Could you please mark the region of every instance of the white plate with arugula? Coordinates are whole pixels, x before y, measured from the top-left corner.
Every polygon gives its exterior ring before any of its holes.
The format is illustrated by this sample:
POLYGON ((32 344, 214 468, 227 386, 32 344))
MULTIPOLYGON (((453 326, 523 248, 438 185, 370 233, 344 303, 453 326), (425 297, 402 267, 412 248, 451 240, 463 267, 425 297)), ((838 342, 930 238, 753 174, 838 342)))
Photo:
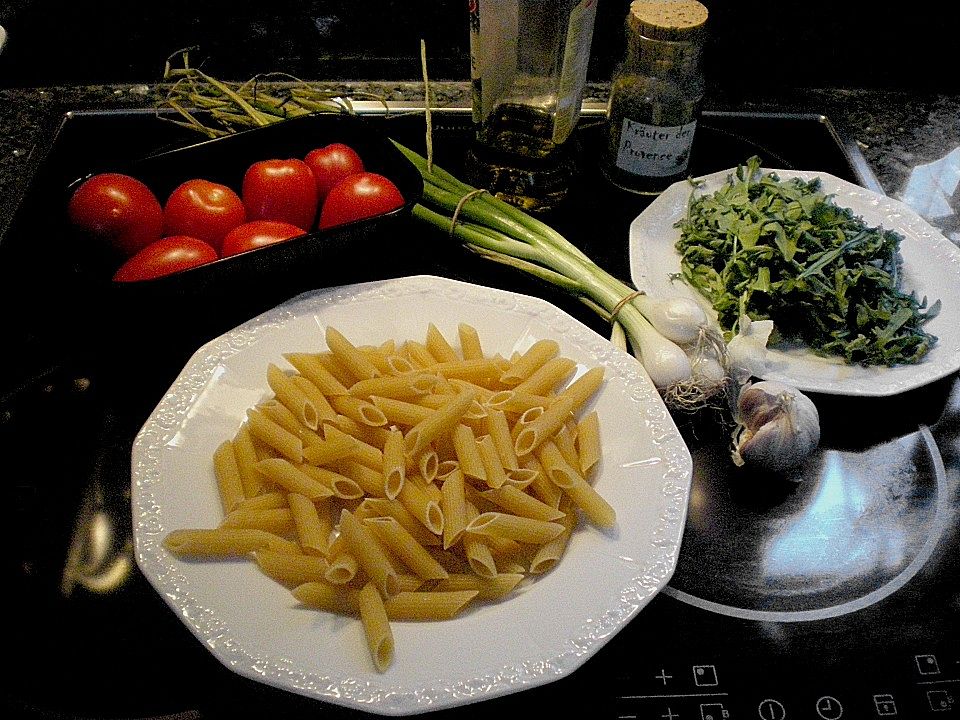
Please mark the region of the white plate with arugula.
MULTIPOLYGON (((807 181, 819 178, 822 191, 831 196, 837 207, 848 208, 869 227, 895 231, 903 238, 899 247, 901 258, 899 289, 927 299, 929 306, 940 300, 940 312, 923 325, 924 330, 937 338, 935 344, 918 362, 891 366, 850 364, 838 356, 826 357, 802 346, 770 345, 766 352, 766 367, 759 377, 788 383, 803 391, 837 395, 885 397, 908 391, 945 377, 960 369, 960 250, 907 205, 824 172, 762 168, 762 174, 773 173, 782 181, 798 178, 807 181)), ((698 197, 710 195, 723 188, 738 169, 733 168, 695 179, 695 186, 687 181, 677 182, 662 193, 631 223, 629 245, 631 276, 635 286, 656 297, 685 295, 709 304, 698 291, 681 279, 681 257, 676 246, 682 235, 677 223, 686 218, 692 192, 698 197)))

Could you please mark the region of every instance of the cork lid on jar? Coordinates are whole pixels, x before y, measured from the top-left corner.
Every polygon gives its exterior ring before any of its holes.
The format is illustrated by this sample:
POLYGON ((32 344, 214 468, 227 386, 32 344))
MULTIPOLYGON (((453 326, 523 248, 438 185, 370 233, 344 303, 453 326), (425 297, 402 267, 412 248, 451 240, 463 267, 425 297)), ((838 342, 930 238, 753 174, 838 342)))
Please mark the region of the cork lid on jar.
POLYGON ((651 39, 664 40, 686 40, 702 32, 708 17, 708 10, 704 5, 696 0, 634 0, 630 6, 627 23, 630 30, 651 39))

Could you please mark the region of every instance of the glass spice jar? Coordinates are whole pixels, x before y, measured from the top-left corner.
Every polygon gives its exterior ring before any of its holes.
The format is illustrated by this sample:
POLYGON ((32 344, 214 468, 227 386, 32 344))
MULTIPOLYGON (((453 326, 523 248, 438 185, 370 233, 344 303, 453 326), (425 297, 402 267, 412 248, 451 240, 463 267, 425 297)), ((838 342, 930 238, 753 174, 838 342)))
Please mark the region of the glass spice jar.
POLYGON ((696 0, 634 0, 626 19, 626 56, 613 75, 607 111, 609 138, 601 164, 606 177, 618 187, 641 194, 657 194, 674 182, 685 178, 704 91, 704 81, 701 59, 706 32, 707 8, 696 0))

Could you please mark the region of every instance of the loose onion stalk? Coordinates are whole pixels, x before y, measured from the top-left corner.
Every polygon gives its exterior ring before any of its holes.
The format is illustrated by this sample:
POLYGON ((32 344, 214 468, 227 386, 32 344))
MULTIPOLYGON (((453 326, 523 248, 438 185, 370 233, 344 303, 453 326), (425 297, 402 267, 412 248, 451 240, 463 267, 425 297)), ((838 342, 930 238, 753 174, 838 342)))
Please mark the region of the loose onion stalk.
MULTIPOLYGON (((622 328, 630 347, 670 406, 687 410, 695 409, 726 388, 728 378, 715 339, 699 306, 680 299, 657 300, 644 296, 602 269, 559 232, 520 209, 463 182, 431 161, 429 139, 427 159, 396 141, 392 141, 420 172, 424 182, 424 197, 413 209, 413 218, 451 234, 477 255, 515 268, 577 296, 601 316, 622 328)), ((260 81, 281 76, 261 76, 241 84, 226 83, 190 66, 187 51, 181 52, 182 67, 173 68, 168 60, 165 78, 174 81, 160 105, 173 108, 181 118, 173 122, 213 137, 318 112, 353 112, 349 99, 282 75, 293 82, 278 95, 266 91, 269 85, 260 81), (217 127, 210 127, 197 118, 197 109, 215 120, 217 127)))

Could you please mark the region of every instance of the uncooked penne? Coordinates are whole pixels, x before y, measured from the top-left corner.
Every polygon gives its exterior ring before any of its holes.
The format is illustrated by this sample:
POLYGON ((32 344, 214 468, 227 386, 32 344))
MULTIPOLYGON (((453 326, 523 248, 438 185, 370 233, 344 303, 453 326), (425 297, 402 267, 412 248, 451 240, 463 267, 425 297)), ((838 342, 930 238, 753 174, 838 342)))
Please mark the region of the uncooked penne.
POLYGON ((446 620, 456 616, 480 593, 476 590, 460 590, 443 592, 427 591, 402 592, 384 601, 384 606, 389 619, 403 621, 446 620))
POLYGON ((426 372, 414 372, 400 375, 387 375, 359 381, 350 387, 349 391, 352 396, 366 399, 376 396, 404 400, 420 397, 433 391, 438 381, 438 377, 434 374, 426 372))
POLYGON ((268 550, 258 550, 253 554, 258 565, 264 573, 281 583, 294 586, 309 582, 323 582, 329 566, 325 558, 314 556, 289 553, 284 553, 268 550))
POLYGON ((576 445, 579 463, 579 469, 584 478, 588 477, 599 461, 602 453, 600 436, 599 417, 595 409, 579 421, 577 426, 576 445))
POLYGON ((258 410, 252 408, 247 411, 247 420, 251 435, 278 451, 282 456, 293 462, 302 462, 303 443, 301 439, 258 410))
POLYGON ((336 359, 350 374, 356 380, 366 379, 378 376, 379 372, 367 356, 340 332, 331 326, 326 326, 325 337, 328 348, 333 354, 336 359))
POLYGON ((477 440, 477 447, 484 469, 484 480, 488 487, 493 488, 498 488, 503 486, 507 481, 507 473, 493 439, 490 435, 485 435, 477 440))
POLYGON ((462 358, 469 360, 483 359, 484 353, 478 332, 475 327, 467 323, 462 322, 458 324, 458 334, 461 350, 462 358))
POLYGON ((289 534, 294 527, 293 517, 289 507, 259 510, 239 509, 228 514, 221 523, 221 527, 248 528, 257 528, 281 536, 289 534))
POLYGON ((264 480, 262 475, 257 471, 256 466, 259 461, 248 423, 243 423, 238 430, 233 439, 233 448, 245 496, 248 498, 252 498, 260 494, 263 488, 264 480))
POLYGON ((321 393, 328 397, 332 396, 349 394, 347 387, 336 378, 325 365, 318 354, 298 353, 288 353, 283 356, 300 374, 314 384, 321 393))
POLYGON ((363 520, 363 524, 371 529, 377 537, 390 552, 412 572, 424 580, 434 580, 446 578, 448 574, 443 568, 423 546, 392 517, 376 517, 363 520))
POLYGON ((425 345, 429 353, 439 362, 451 362, 458 361, 462 359, 439 330, 433 323, 429 323, 426 335, 425 345))
POLYGON ((369 582, 359 592, 357 596, 359 612, 370 652, 375 666, 378 671, 383 672, 388 669, 393 660, 394 652, 394 641, 383 599, 374 582, 369 582))
POLYGON ((511 364, 508 370, 501 375, 500 382, 509 387, 515 387, 531 376, 548 362, 559 354, 559 345, 555 340, 543 339, 535 342, 515 361, 511 364))
POLYGON ((594 394, 600 388, 603 378, 604 372, 602 367, 595 367, 585 372, 558 395, 555 401, 540 416, 524 427, 516 437, 515 450, 518 456, 526 455, 555 433, 566 421, 570 414, 581 408, 594 394))
POLYGON ((409 454, 414 455, 422 451, 438 437, 442 434, 449 432, 459 423, 461 418, 474 401, 473 394, 467 391, 459 394, 442 407, 434 411, 427 417, 412 427, 404 436, 405 451, 409 454))
POLYGON ((299 548, 295 543, 263 530, 247 528, 217 528, 215 529, 182 529, 171 531, 165 538, 163 543, 166 548, 179 557, 232 557, 243 556, 257 550, 267 549, 283 552, 299 553, 299 548))
POLYGON ((543 544, 555 538, 563 531, 563 526, 558 523, 498 512, 487 512, 481 514, 469 522, 465 532, 531 544, 543 544))
POLYGON ((270 362, 267 369, 267 379, 269 387, 273 390, 276 399, 291 411, 298 421, 313 430, 317 429, 319 421, 319 414, 316 407, 306 394, 293 380, 290 376, 274 364, 270 362))
POLYGON ((170 552, 186 559, 250 557, 266 576, 286 586, 303 606, 360 618, 375 667, 384 672, 394 659, 392 621, 444 620, 456 616, 474 601, 500 601, 516 591, 525 578, 553 569, 567 549, 580 515, 604 529, 616 524, 615 511, 585 479, 601 462, 598 412, 586 406, 602 385, 603 368, 588 369, 562 390, 577 366, 552 339, 535 340, 525 352, 485 356, 476 328, 464 322, 457 326, 459 345, 454 345, 430 322, 423 342, 412 340, 355 345, 334 327, 324 327, 328 351, 283 354, 295 372, 268 363, 266 380, 273 394, 249 409, 239 431, 214 451, 213 465, 224 516, 220 528, 175 530, 163 540, 170 552))
POLYGON ((267 479, 291 492, 295 492, 305 496, 311 500, 316 501, 333 495, 333 491, 328 487, 307 474, 298 466, 283 458, 262 460, 255 466, 267 479))
POLYGON ((456 544, 460 539, 466 527, 467 517, 464 476, 461 469, 457 468, 446 475, 441 486, 441 498, 440 503, 444 518, 443 543, 444 549, 448 549, 456 544))
POLYGON ((616 523, 615 511, 609 504, 583 477, 579 472, 566 463, 553 441, 545 441, 538 450, 539 458, 547 475, 554 484, 558 486, 589 519, 593 523, 602 528, 612 528, 616 523))
POLYGON ((377 537, 345 508, 341 513, 339 527, 344 543, 364 571, 371 579, 380 593, 385 597, 389 597, 399 592, 397 574, 377 537))
POLYGON ((219 445, 214 454, 214 467, 222 509, 224 513, 228 513, 238 508, 242 503, 245 497, 242 481, 232 442, 227 440, 219 445))
POLYGON ((556 521, 565 516, 562 511, 543 502, 510 484, 506 484, 500 488, 487 490, 480 493, 481 496, 511 514, 549 522, 556 521))
POLYGON ((388 499, 392 500, 397 498, 405 482, 405 468, 406 464, 404 456, 403 434, 398 430, 392 429, 383 450, 383 461, 384 493, 388 499))
POLYGON ((382 410, 368 400, 350 395, 343 395, 330 398, 331 405, 336 412, 352 419, 359 423, 373 427, 382 427, 387 425, 388 419, 382 410))
POLYGON ((435 584, 432 589, 436 592, 465 591, 477 591, 476 600, 481 601, 495 600, 503 598, 514 590, 524 578, 524 573, 499 573, 489 579, 472 574, 456 573, 449 574, 447 578, 435 584))
POLYGON ((438 502, 431 497, 428 493, 413 482, 407 481, 402 487, 397 499, 404 508, 412 515, 427 529, 436 536, 442 536, 444 525, 444 517, 438 502))
POLYGON ((576 369, 576 363, 571 359, 564 357, 556 357, 546 363, 528 378, 512 389, 516 392, 521 394, 544 395, 550 393, 568 379, 576 369))
POLYGON ((306 555, 325 556, 329 548, 329 540, 332 529, 332 523, 330 517, 330 510, 326 501, 320 501, 323 505, 322 513, 318 508, 315 502, 305 496, 298 493, 288 493, 288 500, 299 543, 306 555))

